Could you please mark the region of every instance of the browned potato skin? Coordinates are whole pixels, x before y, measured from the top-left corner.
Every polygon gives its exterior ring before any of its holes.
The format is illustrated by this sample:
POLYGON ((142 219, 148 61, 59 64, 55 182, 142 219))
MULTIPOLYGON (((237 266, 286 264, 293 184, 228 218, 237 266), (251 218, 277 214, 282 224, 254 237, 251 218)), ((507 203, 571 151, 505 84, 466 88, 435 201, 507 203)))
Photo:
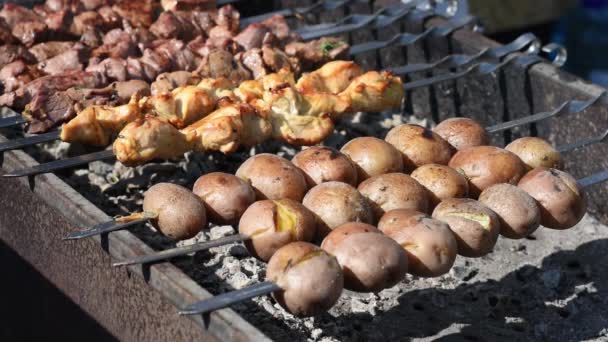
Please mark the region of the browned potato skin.
POLYGON ((447 223, 454 234, 458 245, 458 254, 467 257, 481 257, 491 252, 497 240, 500 230, 500 222, 497 214, 487 207, 479 202, 471 199, 466 199, 455 198, 442 201, 434 210, 432 217, 447 223), (480 221, 460 216, 458 215, 474 215, 486 221, 487 225, 485 228, 480 221))
POLYGON ((267 262, 278 249, 292 242, 299 241, 312 241, 316 233, 316 222, 313 214, 300 203, 289 199, 281 200, 264 200, 256 202, 247 209, 241 218, 239 225, 239 233, 251 237, 249 240, 245 241, 245 246, 254 257, 267 262), (282 215, 294 215, 289 217, 293 221, 293 227, 290 226, 292 222, 284 223, 282 215))
POLYGON ((199 197, 205 206, 209 221, 221 225, 225 224, 236 225, 242 215, 249 206, 254 202, 256 197, 253 188, 246 182, 231 174, 219 172, 214 172, 202 176, 198 178, 193 187, 193 193, 199 197))
POLYGON ((438 134, 428 129, 418 125, 410 124, 405 124, 392 128, 388 133, 385 140, 399 150, 403 154, 404 170, 409 173, 421 165, 433 163, 447 165, 453 153, 453 147, 438 134))
POLYGON ((448 272, 454 264, 458 250, 457 243, 454 235, 446 223, 432 218, 426 214, 413 210, 400 209, 387 212, 381 219, 378 225, 378 229, 401 245, 407 253, 409 263, 408 270, 411 274, 422 277, 438 277, 448 272))
POLYGON ((360 222, 350 222, 339 226, 335 228, 322 242, 321 248, 325 250, 333 250, 346 238, 352 235, 360 233, 376 233, 381 234, 381 231, 372 225, 360 222))
POLYGON ((572 227, 578 223, 583 217, 586 211, 586 199, 583 191, 572 176, 562 171, 540 167, 532 170, 525 175, 520 181, 518 186, 525 191, 536 200, 539 205, 541 216, 541 224, 546 227, 554 229, 567 229, 572 227))
POLYGON ((448 166, 437 164, 427 164, 419 167, 411 173, 411 177, 417 181, 428 190, 430 207, 433 208, 445 199, 452 198, 463 198, 468 196, 469 191, 467 179, 455 170, 448 166))
POLYGON ((372 206, 377 221, 386 212, 395 209, 412 209, 424 212, 428 211, 428 194, 425 188, 414 179, 406 174, 400 173, 389 173, 370 178, 360 184, 358 188, 362 195, 368 199, 372 206))
POLYGON ((456 117, 447 119, 438 124, 433 130, 434 132, 438 134, 455 148, 458 150, 470 147, 477 146, 490 145, 490 140, 488 134, 484 127, 482 126, 474 120, 462 117, 456 117))
POLYGON ((151 221, 154 227, 166 236, 175 240, 183 240, 191 238, 198 234, 207 224, 207 220, 205 208, 203 204, 199 198, 186 188, 172 183, 158 183, 149 188, 144 195, 143 208, 144 212, 154 213, 158 215, 156 219, 151 221))
POLYGON ((344 285, 347 289, 360 292, 377 292, 393 286, 404 278, 407 271, 408 262, 407 255, 401 246, 387 236, 376 231, 353 233, 345 237, 339 226, 327 236, 322 245, 325 250, 336 257, 343 270, 344 276, 344 285), (341 235, 337 239, 340 243, 326 243, 325 240, 333 240, 333 234, 341 235))
POLYGON ((537 167, 555 168, 559 170, 562 166, 562 159, 561 155, 553 146, 543 139, 535 137, 523 137, 513 141, 505 147, 505 149, 517 155, 527 166, 530 170, 537 167))
POLYGON ((293 242, 279 249, 268 262, 266 274, 266 279, 279 285, 284 291, 273 292, 273 296, 282 307, 292 314, 299 317, 315 316, 324 313, 334 305, 342 293, 344 281, 342 269, 336 258, 313 244, 302 242, 293 242))
POLYGON ((354 187, 345 183, 339 182, 326 182, 313 187, 306 195, 303 200, 304 206, 314 213, 317 219, 317 234, 316 241, 320 241, 334 228, 349 222, 355 222, 374 223, 374 215, 371 206, 366 198, 354 187))
POLYGON ((254 189, 258 200, 267 199, 282 199, 286 198, 298 201, 301 201, 308 188, 306 180, 301 170, 284 158, 272 154, 264 153, 249 158, 239 167, 235 174, 238 177, 250 183, 254 189))
POLYGON ((495 212, 499 217, 501 229, 500 234, 505 237, 512 239, 521 239, 533 233, 539 226, 541 217, 539 208, 535 200, 523 190, 513 185, 504 183, 492 186, 484 190, 479 197, 479 201, 495 212))
POLYGON ((355 165, 347 156, 332 148, 319 146, 313 146, 302 151, 295 155, 291 162, 302 170, 310 187, 329 181, 338 181, 350 184, 356 187, 357 183, 357 171, 355 165))
POLYGON ((464 149, 457 152, 449 162, 449 166, 465 175, 469 181, 469 195, 476 199, 484 189, 496 184, 503 183, 516 184, 526 172, 526 168, 523 162, 513 153, 497 147, 491 146, 478 146, 464 149))
POLYGON ((371 177, 386 173, 399 172, 403 172, 403 157, 399 151, 393 146, 385 141, 374 137, 358 137, 348 142, 342 147, 341 152, 348 156, 356 166, 358 173, 358 181, 361 182, 371 177))

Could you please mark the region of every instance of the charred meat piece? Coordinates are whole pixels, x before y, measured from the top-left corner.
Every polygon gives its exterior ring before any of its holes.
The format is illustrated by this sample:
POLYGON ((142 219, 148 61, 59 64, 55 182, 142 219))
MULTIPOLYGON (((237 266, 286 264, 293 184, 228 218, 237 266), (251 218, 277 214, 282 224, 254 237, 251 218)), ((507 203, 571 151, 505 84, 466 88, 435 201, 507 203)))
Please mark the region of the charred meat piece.
POLYGON ((95 28, 89 28, 82 34, 79 41, 86 46, 94 48, 99 46, 102 45, 103 41, 103 36, 101 31, 95 28))
POLYGON ((36 67, 28 65, 23 60, 17 60, 4 66, 0 71, 0 80, 2 84, 4 92, 11 92, 45 74, 36 68, 36 67))
POLYGON ((288 55, 297 57, 300 60, 302 69, 315 69, 330 61, 340 59, 345 59, 347 56, 349 45, 341 39, 335 38, 322 38, 320 39, 308 42, 293 42, 286 45, 284 50, 288 55))
POLYGON ((226 5, 218 9, 217 13, 215 13, 212 17, 216 25, 224 27, 234 35, 237 34, 240 28, 240 15, 238 11, 234 7, 230 5, 226 5))
MULTIPOLYGON (((71 49, 78 43, 70 41, 51 41, 37 44, 31 47, 29 51, 35 58, 35 60, 39 62, 47 60, 71 49)), ((35 63, 33 61, 28 63, 35 63)))
POLYGON ((204 77, 217 78, 224 77, 237 84, 245 80, 250 80, 252 77, 252 73, 246 68, 243 65, 239 59, 226 51, 217 49, 212 51, 203 59, 197 71, 200 75, 204 77))
POLYGON ((190 40, 202 33, 201 29, 193 24, 192 22, 185 13, 178 15, 173 12, 163 12, 158 18, 150 27, 150 31, 158 37, 163 39, 176 38, 184 40, 190 40))
POLYGON ((20 60, 27 64, 31 64, 37 62, 37 56, 33 54, 24 47, 20 45, 0 45, 0 67, 4 67, 6 65, 15 61, 20 60))
POLYGON ((215 1, 211 0, 161 0, 161 5, 164 11, 204 11, 213 10, 217 7, 215 1))
POLYGON ((57 75, 49 75, 38 78, 20 87, 14 91, 3 94, 0 98, 0 106, 8 106, 19 111, 23 109, 35 96, 44 91, 49 91, 49 92, 66 90, 72 87, 78 86, 88 88, 99 88, 107 85, 107 79, 104 75, 100 73, 76 71, 57 75))
POLYGON ((6 22, 4 18, 0 18, 0 44, 12 44, 17 42, 16 38, 13 36, 10 28, 6 22))
POLYGON ((194 85, 200 83, 201 77, 195 73, 190 72, 186 71, 176 71, 172 72, 160 74, 152 84, 151 87, 151 91, 152 95, 160 94, 169 92, 175 89, 175 88, 187 85, 194 85))
POLYGON ((154 2, 151 0, 140 0, 138 1, 121 1, 116 3, 112 6, 112 10, 120 17, 128 21, 133 27, 148 27, 153 23, 154 7, 154 2))
POLYGON ((85 108, 92 105, 102 105, 117 106, 128 102, 132 95, 137 94, 144 96, 150 95, 150 87, 146 82, 134 80, 135 81, 117 82, 103 88, 94 89, 76 87, 60 92, 39 92, 27 106, 22 114, 29 120, 28 133, 41 133, 61 124, 71 119, 79 112, 85 108))
POLYGON ((4 19, 6 23, 11 29, 12 35, 23 44, 27 46, 30 46, 39 41, 45 39, 48 33, 48 27, 44 22, 43 18, 30 9, 11 3, 5 3, 0 13, 0 17, 4 19))
POLYGON ((254 23, 249 25, 237 35, 233 39, 242 46, 246 50, 248 50, 261 47, 263 41, 266 34, 272 31, 261 23, 254 23))
POLYGON ((78 45, 64 52, 47 60, 43 61, 38 64, 38 68, 46 74, 55 75, 71 71, 81 71, 85 68, 85 63, 88 59, 90 52, 88 48, 86 48, 82 45, 78 45))
POLYGON ((132 34, 122 29, 113 29, 106 33, 103 39, 103 44, 94 49, 91 56, 95 59, 88 64, 95 64, 99 61, 109 57, 116 58, 124 58, 137 55, 139 52, 138 42, 136 42, 132 34))

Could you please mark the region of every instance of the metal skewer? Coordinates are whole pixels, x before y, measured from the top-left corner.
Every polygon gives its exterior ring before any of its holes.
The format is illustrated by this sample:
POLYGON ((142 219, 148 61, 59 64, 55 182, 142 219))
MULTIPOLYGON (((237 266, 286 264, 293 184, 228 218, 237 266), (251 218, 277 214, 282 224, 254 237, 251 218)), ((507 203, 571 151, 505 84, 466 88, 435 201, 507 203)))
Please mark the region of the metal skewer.
POLYGON ((60 136, 60 131, 54 131, 31 136, 29 137, 11 140, 0 144, 0 153, 11 150, 20 149, 24 147, 38 144, 53 141, 58 140, 60 136))
POLYGON ((265 281, 242 289, 218 295, 202 301, 190 305, 178 311, 178 315, 190 315, 207 313, 231 306, 237 303, 274 292, 283 290, 282 288, 276 284, 272 282, 265 281))
POLYGON ((119 223, 113 220, 107 222, 101 223, 90 228, 82 231, 72 232, 62 239, 64 240, 75 240, 102 234, 124 229, 131 226, 149 221, 152 217, 143 217, 143 218, 123 223, 119 223))
POLYGON ((143 264, 166 260, 177 257, 182 256, 216 247, 238 242, 242 242, 251 238, 248 235, 236 234, 225 237, 209 241, 186 246, 169 249, 147 255, 135 257, 113 263, 112 266, 124 266, 138 264, 143 264))
POLYGON ((21 124, 27 123, 26 119, 19 115, 15 115, 13 116, 2 118, 0 120, 0 128, 4 128, 21 124))
POLYGON ((116 158, 112 150, 103 150, 105 151, 96 152, 79 156, 78 157, 62 159, 42 164, 35 165, 35 166, 18 170, 3 174, 2 177, 8 178, 15 177, 32 176, 57 171, 63 169, 70 168, 86 164, 95 161, 116 159, 116 158))

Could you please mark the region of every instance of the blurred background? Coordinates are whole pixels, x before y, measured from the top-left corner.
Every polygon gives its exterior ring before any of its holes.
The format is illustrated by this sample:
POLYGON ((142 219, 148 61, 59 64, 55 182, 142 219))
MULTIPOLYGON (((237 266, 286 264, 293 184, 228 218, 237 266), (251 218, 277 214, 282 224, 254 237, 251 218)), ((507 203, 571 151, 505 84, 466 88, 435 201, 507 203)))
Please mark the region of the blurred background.
POLYGON ((533 32, 545 43, 554 42, 566 47, 568 54, 568 60, 564 68, 572 73, 603 86, 608 87, 608 21, 608 0, 460 0, 457 15, 473 14, 480 18, 485 28, 484 34, 502 43, 508 43, 524 32, 533 32))

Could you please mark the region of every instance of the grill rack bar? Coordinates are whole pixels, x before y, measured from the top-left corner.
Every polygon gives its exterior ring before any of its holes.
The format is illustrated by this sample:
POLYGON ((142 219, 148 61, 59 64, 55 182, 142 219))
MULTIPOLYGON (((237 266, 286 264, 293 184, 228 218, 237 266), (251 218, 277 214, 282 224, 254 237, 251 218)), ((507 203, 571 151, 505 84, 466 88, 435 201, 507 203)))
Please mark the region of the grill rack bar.
MULTIPOLYGON (((511 55, 503 61, 499 63, 493 63, 481 62, 473 65, 461 72, 448 73, 425 79, 404 83, 404 89, 409 90, 432 85, 447 81, 455 80, 468 75, 475 75, 479 76, 488 75, 499 70, 509 64, 515 62, 527 65, 531 65, 543 61, 542 58, 536 55, 511 55)), ((112 149, 71 158, 63 159, 37 165, 33 167, 17 170, 3 174, 2 177, 13 177, 34 176, 39 174, 53 172, 63 169, 83 165, 96 160, 109 160, 115 158, 112 149)), ((497 129, 502 130, 529 123, 535 122, 551 116, 544 113, 540 113, 532 119, 526 118, 513 120, 519 122, 515 124, 511 121, 501 124, 505 126, 512 125, 511 127, 497 129)), ((572 113, 576 113, 576 109, 571 107, 572 113)), ((595 102, 593 102, 581 109, 582 110, 595 102)), ((493 126, 493 133, 497 128, 493 126)), ((574 102, 576 108, 577 102, 574 102)))

